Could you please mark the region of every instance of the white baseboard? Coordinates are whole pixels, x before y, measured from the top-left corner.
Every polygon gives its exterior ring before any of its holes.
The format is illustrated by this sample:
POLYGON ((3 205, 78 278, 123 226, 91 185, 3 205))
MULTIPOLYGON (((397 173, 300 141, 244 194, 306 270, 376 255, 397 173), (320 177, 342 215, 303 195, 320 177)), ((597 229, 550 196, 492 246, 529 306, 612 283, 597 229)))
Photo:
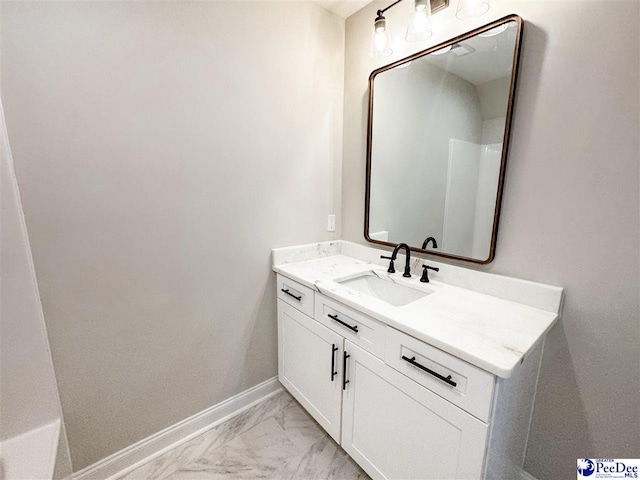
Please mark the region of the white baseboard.
POLYGON ((108 457, 73 474, 72 480, 102 480, 116 478, 133 470, 179 445, 203 433, 213 427, 228 420, 283 389, 276 376, 268 380, 169 427, 113 454, 108 457))
POLYGON ((529 473, 523 469, 521 471, 521 479, 519 480, 538 480, 534 477, 529 473))

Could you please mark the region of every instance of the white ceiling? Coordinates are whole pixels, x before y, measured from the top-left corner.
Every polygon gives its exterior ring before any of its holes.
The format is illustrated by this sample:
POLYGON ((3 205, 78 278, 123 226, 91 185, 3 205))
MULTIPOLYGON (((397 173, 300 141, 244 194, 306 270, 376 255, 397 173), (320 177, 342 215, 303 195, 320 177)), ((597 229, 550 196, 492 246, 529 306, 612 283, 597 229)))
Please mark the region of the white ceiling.
POLYGON ((311 0, 315 3, 343 18, 347 18, 371 2, 373 0, 311 0))
POLYGON ((474 84, 478 85, 510 75, 513 59, 513 52, 516 36, 516 28, 509 28, 497 36, 489 37, 476 36, 459 43, 470 46, 475 51, 469 55, 457 57, 451 52, 441 55, 429 55, 423 57, 426 61, 454 74, 474 84))

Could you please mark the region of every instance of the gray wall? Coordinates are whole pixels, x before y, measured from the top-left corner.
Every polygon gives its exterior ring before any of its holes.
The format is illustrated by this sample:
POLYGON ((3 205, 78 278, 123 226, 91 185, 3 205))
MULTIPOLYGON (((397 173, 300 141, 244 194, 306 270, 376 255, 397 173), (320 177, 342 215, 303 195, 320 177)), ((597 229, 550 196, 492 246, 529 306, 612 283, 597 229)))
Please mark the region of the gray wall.
MULTIPOLYGON (((490 81, 477 86, 478 96, 480 103, 480 107, 483 120, 488 120, 500 117, 504 117, 508 107, 508 102, 511 77, 506 75, 505 77, 490 81)), ((502 137, 497 140, 502 142, 502 137)))
POLYGON ((438 31, 430 41, 418 46, 402 42, 402 18, 391 10, 388 17, 397 47, 393 57, 374 62, 368 55, 370 29, 376 10, 388 2, 375 2, 346 20, 346 34, 343 199, 343 239, 363 242, 363 207, 365 158, 367 77, 373 69, 510 13, 519 13, 526 22, 520 75, 496 259, 486 270, 565 287, 566 295, 563 319, 547 338, 525 465, 526 469, 540 479, 574 478, 576 457, 609 455, 624 458, 640 457, 640 403, 639 219, 639 19, 638 2, 493 1, 490 12, 476 21, 456 21, 454 7, 433 16, 438 31))
POLYGON ((344 21, 313 4, 281 2, 2 2, 2 95, 45 314, 75 471, 277 374, 276 363, 275 281, 270 266, 270 248, 338 237, 326 232, 327 213, 339 213, 341 172, 344 21))
MULTIPOLYGON (((0 225, 0 333, 0 442, 25 433, 57 420, 61 425, 55 478, 64 478, 72 472, 67 441, 62 422, 62 414, 59 397, 36 279, 12 157, 7 135, 3 109, 0 101, 0 202, 1 208, 0 225)), ((4 459, 0 456, 0 475, 2 475, 4 459)))

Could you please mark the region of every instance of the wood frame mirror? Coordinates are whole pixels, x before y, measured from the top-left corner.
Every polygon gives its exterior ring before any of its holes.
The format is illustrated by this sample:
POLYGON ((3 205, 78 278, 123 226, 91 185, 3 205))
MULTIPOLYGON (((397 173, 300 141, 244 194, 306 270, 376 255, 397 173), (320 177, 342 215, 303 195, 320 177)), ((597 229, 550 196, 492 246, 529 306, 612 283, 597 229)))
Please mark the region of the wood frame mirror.
MULTIPOLYGON (((394 247, 399 243, 408 243, 413 251, 481 264, 488 264, 494 259, 512 119, 514 99, 523 26, 523 20, 518 15, 509 15, 500 19, 371 72, 369 79, 367 146, 364 236, 366 240, 372 243, 394 247), (463 57, 467 51, 474 53, 478 48, 474 42, 482 41, 484 46, 491 38, 497 38, 509 29, 509 44, 514 51, 502 52, 500 68, 504 68, 503 62, 510 62, 510 71, 500 80, 502 87, 501 99, 505 117, 500 117, 504 129, 493 128, 493 141, 491 145, 483 144, 479 140, 474 144, 445 135, 437 136, 437 142, 449 144, 446 155, 441 147, 438 155, 432 151, 418 150, 412 147, 412 160, 405 162, 413 167, 403 170, 401 151, 409 135, 417 136, 423 144, 435 143, 437 129, 433 128, 441 116, 431 104, 421 109, 418 116, 410 119, 420 118, 425 121, 409 121, 398 107, 383 109, 382 105, 413 104, 419 103, 418 101, 407 103, 405 97, 415 91, 415 95, 421 95, 420 101, 424 101, 427 86, 408 90, 406 82, 389 83, 388 79, 395 75, 398 79, 401 70, 413 63, 414 70, 428 63, 431 70, 438 69, 441 82, 435 85, 441 89, 444 80, 457 82, 459 71, 473 72, 474 65, 469 64, 464 68, 456 70, 455 65, 462 61, 453 57, 445 62, 442 58, 446 55, 439 55, 436 59, 434 52, 451 52, 458 49, 467 50, 457 53, 454 57, 463 57), (403 197, 407 191, 405 187, 420 189, 421 183, 437 182, 437 188, 430 189, 444 192, 444 201, 440 197, 431 204, 444 205, 436 214, 443 218, 438 249, 423 249, 416 233, 412 231, 412 238, 402 238, 403 235, 409 237, 408 228, 400 233, 387 231, 371 231, 372 225, 376 223, 378 212, 381 208, 376 205, 383 205, 388 210, 386 223, 399 223, 398 219, 389 219, 401 210, 404 217, 398 231, 410 222, 420 218, 430 207, 430 203, 422 204, 403 197), (491 169, 491 175, 476 173, 476 194, 464 194, 470 199, 465 204, 468 211, 475 210, 475 227, 471 227, 465 219, 469 216, 459 207, 447 207, 447 205, 458 205, 456 192, 467 192, 461 180, 453 179, 452 172, 461 172, 457 178, 469 177, 467 165, 478 170, 482 168, 491 169), (488 152, 486 162, 491 167, 482 167, 484 163, 472 161, 462 153, 452 154, 455 146, 457 152, 469 151, 488 152), (454 236, 462 227, 473 231, 464 233, 466 246, 454 236), (396 131, 382 148, 381 139, 391 130, 396 131), (481 178, 490 178, 491 190, 486 187, 478 187, 481 183, 481 178), (438 166, 430 172, 421 163, 438 162, 438 166), (419 134, 409 128, 403 131, 404 126, 420 127, 419 134), (389 98, 381 98, 381 92, 388 92, 389 98), (495 201, 487 202, 487 198, 492 198, 495 191, 495 201), (378 110, 374 110, 374 98, 378 103, 378 110), (379 92, 374 89, 378 77, 379 92), (485 192, 480 202, 480 189, 485 192), (468 237, 475 236, 479 238, 469 241, 468 237), (377 209, 372 217, 372 205, 377 209), (385 117, 379 112, 391 113, 385 117), (385 194, 380 193, 384 184, 385 194), (430 134, 435 136, 431 139, 426 138, 430 134), (382 165, 383 157, 388 164, 382 165), (501 143, 497 142, 499 132, 501 143), (400 201, 405 201, 408 206, 403 205, 400 201), (437 170, 438 175, 430 174, 437 170), (388 180, 392 185, 385 185, 388 180), (450 221, 446 221, 447 213, 450 221), (387 85, 383 91, 382 85, 387 85), (493 147, 489 150, 483 147, 493 147), (446 175, 442 177, 443 169, 446 175), (385 77, 379 75, 387 73, 385 77), (379 152, 384 151, 384 156, 379 152)), ((470 73, 466 77, 472 77, 470 82, 464 78, 459 79, 471 85, 483 81, 482 75, 470 73)), ((423 229, 425 239, 432 236, 428 227, 423 229)), ((472 61, 486 63, 486 58, 481 55, 472 61)), ((489 129, 482 123, 480 130, 484 139, 484 132, 489 129)), ((494 77, 485 75, 485 79, 494 77)))

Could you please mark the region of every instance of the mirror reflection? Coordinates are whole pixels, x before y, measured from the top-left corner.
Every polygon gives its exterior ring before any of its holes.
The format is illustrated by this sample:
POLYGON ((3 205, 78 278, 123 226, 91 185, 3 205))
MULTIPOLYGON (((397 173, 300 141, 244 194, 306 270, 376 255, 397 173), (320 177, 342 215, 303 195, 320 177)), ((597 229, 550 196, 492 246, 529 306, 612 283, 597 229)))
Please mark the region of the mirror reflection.
POLYGON ((492 259, 497 222, 504 144, 516 52, 521 22, 511 19, 452 43, 441 49, 374 72, 371 77, 367 217, 365 221, 368 240, 388 244, 407 243, 414 248, 422 248, 434 253, 485 263, 492 259))

